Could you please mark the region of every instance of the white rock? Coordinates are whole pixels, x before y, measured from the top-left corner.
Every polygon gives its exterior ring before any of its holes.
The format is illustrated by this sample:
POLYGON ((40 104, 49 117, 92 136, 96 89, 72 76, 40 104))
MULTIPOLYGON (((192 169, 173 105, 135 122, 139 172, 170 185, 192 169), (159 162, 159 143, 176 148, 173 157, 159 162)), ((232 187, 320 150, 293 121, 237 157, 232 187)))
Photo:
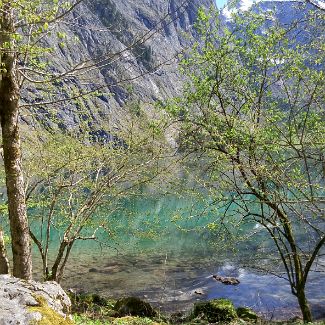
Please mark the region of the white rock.
POLYGON ((42 316, 39 312, 30 312, 29 307, 40 305, 39 304, 36 297, 43 297, 47 303, 49 307, 62 316, 67 318, 70 311, 71 305, 70 299, 60 286, 60 285, 55 282, 47 282, 41 283, 33 281, 28 281, 22 280, 6 275, 0 275, 0 325, 17 325, 19 324, 24 325, 28 324, 32 321, 37 321, 41 320, 42 316))

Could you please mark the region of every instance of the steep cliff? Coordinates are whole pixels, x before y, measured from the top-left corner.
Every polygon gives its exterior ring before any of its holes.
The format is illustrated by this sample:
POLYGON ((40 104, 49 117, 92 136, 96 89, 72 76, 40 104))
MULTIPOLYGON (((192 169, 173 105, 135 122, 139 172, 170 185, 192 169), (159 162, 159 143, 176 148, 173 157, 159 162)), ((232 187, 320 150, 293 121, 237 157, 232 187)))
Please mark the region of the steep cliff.
MULTIPOLYGON (((22 101, 33 114, 22 113, 22 119, 30 125, 42 123, 45 128, 58 126, 62 129, 78 129, 81 122, 93 130, 100 129, 103 121, 114 125, 118 123, 120 114, 125 114, 121 108, 126 105, 145 105, 149 113, 153 103, 179 94, 183 83, 182 77, 177 68, 177 55, 191 46, 196 36, 194 25, 199 7, 209 8, 215 6, 215 0, 85 0, 68 16, 59 23, 51 37, 43 41, 43 46, 53 49, 52 53, 44 56, 52 72, 61 73, 75 69, 71 73, 53 83, 52 87, 40 84, 27 86, 22 93, 22 101), (67 99, 72 97, 76 97, 71 102, 67 99), (44 104, 50 102, 50 106, 44 104)), ((293 1, 263 1, 258 3, 264 11, 274 9, 277 17, 282 23, 289 23, 302 16, 303 6, 293 1)), ((223 9, 222 16, 225 21, 231 21, 231 10, 246 10, 253 4, 247 5, 248 1, 241 0, 237 4, 237 9, 223 9)), ((300 38, 305 37, 306 33, 301 33, 300 38)))
POLYGON ((95 129, 104 120, 117 121, 121 107, 128 103, 151 103, 178 94, 183 81, 177 70, 177 54, 190 45, 195 37, 194 25, 197 15, 197 11, 200 6, 208 8, 214 5, 214 0, 154 0, 92 0, 83 2, 67 17, 59 25, 54 33, 43 42, 43 46, 53 48, 53 52, 44 59, 48 62, 51 70, 56 73, 63 73, 75 67, 75 72, 67 74, 63 80, 55 81, 50 89, 47 85, 30 86, 24 90, 22 100, 35 114, 23 115, 23 120, 30 125, 34 123, 35 118, 46 127, 53 127, 57 124, 61 129, 76 128, 82 122, 95 129), (98 90, 99 91, 77 99, 78 95, 98 90), (72 101, 65 100, 75 95, 76 99, 72 101), (50 105, 44 105, 43 102, 54 102, 50 105))

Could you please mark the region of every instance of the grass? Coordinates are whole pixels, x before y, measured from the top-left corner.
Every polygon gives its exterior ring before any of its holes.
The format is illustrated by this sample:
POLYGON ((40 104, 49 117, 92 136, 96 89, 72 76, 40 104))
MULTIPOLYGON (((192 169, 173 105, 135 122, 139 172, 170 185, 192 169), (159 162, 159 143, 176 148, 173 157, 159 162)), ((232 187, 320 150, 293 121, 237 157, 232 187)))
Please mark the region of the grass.
POLYGON ((166 323, 158 323, 148 318, 134 317, 126 316, 128 317, 117 318, 110 320, 95 320, 91 319, 84 315, 74 315, 74 320, 77 325, 163 325, 166 323))

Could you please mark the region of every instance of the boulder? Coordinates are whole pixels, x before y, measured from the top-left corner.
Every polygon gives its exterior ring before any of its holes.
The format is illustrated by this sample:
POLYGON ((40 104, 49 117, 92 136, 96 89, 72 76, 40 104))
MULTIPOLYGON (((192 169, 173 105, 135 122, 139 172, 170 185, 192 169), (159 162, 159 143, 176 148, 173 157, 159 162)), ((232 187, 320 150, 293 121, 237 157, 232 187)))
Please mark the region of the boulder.
POLYGON ((103 297, 97 294, 85 293, 77 293, 70 290, 69 294, 72 304, 72 313, 89 313, 94 315, 98 314, 102 316, 113 317, 119 316, 118 314, 114 309, 115 303, 116 305, 116 300, 103 297))
POLYGON ((237 285, 241 282, 236 278, 232 277, 224 277, 217 275, 215 275, 211 276, 217 281, 222 283, 226 285, 237 285))
POLYGON ((188 321, 188 316, 186 312, 179 311, 170 315, 169 319, 169 323, 172 324, 177 324, 186 323, 187 319, 188 321))
POLYGON ((8 275, 0 275, 0 325, 10 324, 14 325, 23 324, 25 325, 30 324, 40 325, 45 324, 54 324, 69 325, 73 323, 69 315, 71 306, 70 299, 57 282, 49 282, 41 283, 33 281, 27 281, 15 278, 8 275))
POLYGON ((250 309, 251 308, 243 307, 238 307, 236 310, 238 317, 246 321, 250 321, 251 320, 255 321, 259 318, 258 317, 255 312, 250 309))
POLYGON ((209 301, 196 303, 192 314, 192 318, 199 317, 206 320, 211 323, 222 322, 228 322, 232 320, 237 318, 237 314, 235 308, 233 304, 230 300, 226 299, 214 299, 209 301))
POLYGON ((117 311, 120 317, 126 316, 130 316, 153 317, 157 315, 156 311, 154 310, 150 304, 136 297, 127 297, 121 299, 117 301, 114 307, 114 310, 117 311))

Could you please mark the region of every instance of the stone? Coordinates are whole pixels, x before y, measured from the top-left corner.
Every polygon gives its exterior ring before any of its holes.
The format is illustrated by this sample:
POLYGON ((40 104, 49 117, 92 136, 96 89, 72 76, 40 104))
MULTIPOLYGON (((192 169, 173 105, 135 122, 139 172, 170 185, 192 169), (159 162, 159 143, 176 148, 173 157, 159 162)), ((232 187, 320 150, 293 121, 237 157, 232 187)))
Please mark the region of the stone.
POLYGON ((127 297, 121 299, 117 301, 114 307, 114 310, 118 312, 118 313, 121 317, 126 316, 130 316, 153 317, 157 315, 156 311, 153 308, 150 304, 136 297, 127 297))
POLYGON ((69 315, 71 307, 70 299, 60 286, 60 285, 55 282, 49 282, 41 283, 33 281, 27 281, 15 278, 8 275, 0 275, 0 325, 10 324, 14 325, 23 324, 57 324, 68 325, 73 324, 69 315))
POLYGON ((85 313, 89 313, 93 315, 98 315, 108 317, 117 317, 118 313, 114 309, 115 303, 116 305, 116 300, 110 298, 106 298, 101 296, 97 294, 85 293, 79 293, 73 292, 68 294, 70 298, 72 303, 72 312, 80 314, 85 313))
POLYGON ((258 318, 258 317, 254 311, 253 312, 250 308, 244 307, 238 307, 236 310, 238 317, 246 321, 254 320, 255 322, 258 318))
POLYGON ((170 323, 173 324, 179 324, 184 323, 186 322, 188 317, 187 313, 179 311, 180 312, 176 312, 170 315, 169 320, 170 323))
POLYGON ((237 285, 241 282, 236 278, 232 277, 224 277, 217 275, 215 275, 211 276, 217 281, 222 283, 226 285, 237 285))
POLYGON ((226 299, 214 299, 209 301, 196 303, 192 314, 192 318, 199 317, 206 320, 211 323, 222 322, 228 322, 238 318, 235 308, 233 304, 230 300, 226 299))

